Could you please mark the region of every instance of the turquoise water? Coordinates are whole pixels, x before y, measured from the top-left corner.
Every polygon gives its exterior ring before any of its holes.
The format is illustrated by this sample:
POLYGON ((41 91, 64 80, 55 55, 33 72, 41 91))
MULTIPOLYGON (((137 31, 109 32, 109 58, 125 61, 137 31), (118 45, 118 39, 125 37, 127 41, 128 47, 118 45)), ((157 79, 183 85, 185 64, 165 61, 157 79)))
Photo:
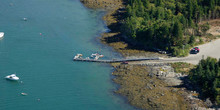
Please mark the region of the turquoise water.
POLYGON ((112 68, 106 64, 89 63, 72 61, 73 55, 79 52, 87 56, 94 52, 98 51, 107 56, 105 58, 118 57, 116 53, 112 52, 110 48, 98 43, 97 37, 101 32, 106 31, 105 26, 101 20, 101 16, 103 12, 94 11, 87 9, 77 0, 0 0, 0 31, 5 32, 4 39, 0 40, 0 110, 128 110, 133 108, 126 103, 127 102, 112 92, 116 89, 116 85, 112 82, 111 77, 112 68), (5 80, 4 77, 15 72, 20 77, 20 81, 16 82, 5 80), (28 94, 27 96, 21 96, 22 91, 28 94), (29 20, 23 21, 24 16, 29 20))

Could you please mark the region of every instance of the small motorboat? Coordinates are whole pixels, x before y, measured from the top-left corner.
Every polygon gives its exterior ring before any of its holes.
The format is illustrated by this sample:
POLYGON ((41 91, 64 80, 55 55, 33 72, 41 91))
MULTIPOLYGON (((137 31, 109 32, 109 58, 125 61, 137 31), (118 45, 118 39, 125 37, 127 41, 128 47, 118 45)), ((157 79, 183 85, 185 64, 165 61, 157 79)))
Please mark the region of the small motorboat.
POLYGON ((104 57, 104 55, 99 55, 99 57, 104 57))
POLYGON ((91 57, 95 57, 99 54, 97 53, 93 54, 91 54, 91 57))
POLYGON ((0 39, 4 37, 4 32, 0 32, 0 39))
POLYGON ((19 80, 19 77, 16 76, 16 74, 12 74, 5 77, 5 78, 9 80, 14 80, 15 81, 19 80))
POLYGON ((27 18, 23 18, 24 21, 27 21, 27 18))
POLYGON ((91 54, 91 58, 95 58, 93 59, 97 60, 102 57, 104 57, 104 55, 96 53, 95 54, 91 54))
POLYGON ((95 54, 91 54, 91 57, 97 57, 95 56, 104 57, 104 55, 96 53, 95 54))
POLYGON ((21 95, 25 96, 29 94, 26 93, 21 93, 21 95))
POLYGON ((78 59, 82 58, 83 55, 81 54, 77 54, 74 58, 74 59, 78 59))

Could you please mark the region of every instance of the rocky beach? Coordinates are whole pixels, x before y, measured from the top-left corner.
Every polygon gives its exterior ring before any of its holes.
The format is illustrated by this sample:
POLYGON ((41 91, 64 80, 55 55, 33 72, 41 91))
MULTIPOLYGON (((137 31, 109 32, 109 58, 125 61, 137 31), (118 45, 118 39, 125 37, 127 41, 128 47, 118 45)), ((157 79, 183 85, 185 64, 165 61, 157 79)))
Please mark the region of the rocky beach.
POLYGON ((121 85, 121 88, 115 92, 121 94, 124 96, 128 97, 128 101, 133 105, 139 108, 144 109, 155 109, 172 110, 176 109, 180 110, 193 109, 200 107, 204 107, 203 102, 197 98, 196 98, 196 93, 185 90, 187 89, 182 85, 184 81, 182 80, 187 76, 180 73, 175 73, 171 65, 167 64, 144 65, 122 65, 124 64, 115 66, 116 70, 112 74, 117 77, 113 80, 117 83, 121 85), (191 97, 195 97, 195 98, 189 98, 191 97))

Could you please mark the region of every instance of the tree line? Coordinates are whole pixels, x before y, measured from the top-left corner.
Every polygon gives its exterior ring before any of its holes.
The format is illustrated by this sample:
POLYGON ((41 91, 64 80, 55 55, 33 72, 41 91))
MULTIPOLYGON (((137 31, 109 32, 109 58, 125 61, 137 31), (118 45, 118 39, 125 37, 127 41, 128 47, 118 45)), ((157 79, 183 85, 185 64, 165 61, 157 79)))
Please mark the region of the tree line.
POLYGON ((218 62, 217 59, 209 57, 206 59, 202 59, 196 67, 195 69, 192 69, 189 75, 189 78, 192 82, 193 83, 199 86, 200 89, 201 87, 201 94, 203 98, 210 98, 212 101, 217 103, 217 105, 220 105, 220 58, 218 62))
MULTIPOLYGON (((202 35, 199 31, 198 23, 204 20, 211 19, 220 18, 220 0, 128 0, 128 3, 126 7, 126 17, 124 22, 122 26, 122 32, 131 38, 136 42, 149 49, 156 48, 164 50, 171 52, 175 56, 184 56, 187 52, 190 47, 194 45, 196 35, 202 35), (187 29, 192 29, 194 34, 187 33, 187 29)), ((205 29, 206 29, 210 26, 204 25, 205 29)))

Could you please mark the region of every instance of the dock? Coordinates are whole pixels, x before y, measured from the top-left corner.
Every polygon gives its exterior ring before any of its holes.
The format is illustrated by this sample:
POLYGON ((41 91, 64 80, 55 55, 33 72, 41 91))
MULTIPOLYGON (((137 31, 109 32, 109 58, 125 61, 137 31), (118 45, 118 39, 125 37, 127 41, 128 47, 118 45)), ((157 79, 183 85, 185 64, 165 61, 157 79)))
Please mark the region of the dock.
POLYGON ((110 63, 125 62, 138 61, 153 60, 160 60, 160 58, 144 58, 130 59, 118 59, 106 60, 102 60, 96 59, 98 60, 94 59, 91 59, 77 58, 72 59, 75 61, 89 62, 93 62, 106 63, 110 63))

